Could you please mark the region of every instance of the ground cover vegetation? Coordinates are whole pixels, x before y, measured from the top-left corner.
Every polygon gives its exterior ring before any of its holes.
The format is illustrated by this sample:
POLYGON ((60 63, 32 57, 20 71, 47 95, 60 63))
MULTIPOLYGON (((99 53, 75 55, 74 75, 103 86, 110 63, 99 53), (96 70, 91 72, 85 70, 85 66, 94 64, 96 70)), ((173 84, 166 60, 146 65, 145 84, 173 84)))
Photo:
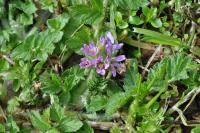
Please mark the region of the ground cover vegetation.
POLYGON ((62 133, 66 132, 73 133, 156 133, 200 133, 200 37, 200 3, 196 0, 0 0, 0 132, 17 133, 35 133, 39 132, 54 133, 62 133))

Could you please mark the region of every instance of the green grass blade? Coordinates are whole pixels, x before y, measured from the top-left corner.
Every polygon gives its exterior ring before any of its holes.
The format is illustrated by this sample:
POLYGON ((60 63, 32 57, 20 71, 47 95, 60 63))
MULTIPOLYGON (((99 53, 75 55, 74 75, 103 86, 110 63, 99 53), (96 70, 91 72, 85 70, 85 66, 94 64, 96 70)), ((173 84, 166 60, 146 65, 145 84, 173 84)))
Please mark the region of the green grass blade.
POLYGON ((155 43, 166 45, 175 46, 183 46, 181 41, 178 39, 173 38, 167 35, 162 34, 158 32, 153 31, 141 28, 134 28, 134 31, 133 32, 141 34, 148 36, 144 38, 145 41, 155 43))

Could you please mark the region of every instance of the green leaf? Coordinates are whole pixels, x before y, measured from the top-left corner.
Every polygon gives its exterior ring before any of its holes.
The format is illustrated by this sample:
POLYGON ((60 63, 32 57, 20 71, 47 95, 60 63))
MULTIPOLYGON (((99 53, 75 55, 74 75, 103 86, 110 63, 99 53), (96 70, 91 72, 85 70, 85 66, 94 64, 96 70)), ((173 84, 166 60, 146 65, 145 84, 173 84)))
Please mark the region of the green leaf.
POLYGON ((52 105, 50 109, 50 114, 51 120, 58 122, 64 117, 64 107, 63 109, 60 105, 59 107, 59 104, 56 104, 56 103, 52 105))
POLYGON ((162 20, 161 22, 160 18, 156 18, 158 19, 154 19, 150 21, 152 26, 156 28, 158 28, 162 27, 162 20))
POLYGON ((5 126, 1 124, 0 125, 0 132, 5 132, 5 126))
POLYGON ((17 125, 17 124, 13 119, 12 117, 8 117, 6 125, 6 130, 7 130, 11 133, 18 133, 20 129, 19 128, 17 125))
POLYGON ((200 131, 200 126, 198 126, 194 127, 191 131, 191 133, 199 133, 200 131))
POLYGON ((95 112, 100 110, 104 108, 107 103, 107 99, 104 97, 100 95, 95 95, 97 96, 92 96, 90 101, 91 101, 87 107, 87 111, 90 112, 95 112))
POLYGON ((193 62, 191 57, 183 55, 184 54, 176 54, 178 55, 167 57, 166 57, 160 62, 155 65, 154 66, 150 71, 147 78, 148 80, 149 85, 156 86, 159 88, 160 85, 163 84, 163 81, 167 81, 169 83, 180 80, 189 79, 188 72, 192 71, 196 71, 198 68, 198 67, 197 63, 193 62))
POLYGON ((92 33, 91 32, 89 28, 85 27, 84 27, 79 30, 81 31, 76 32, 76 33, 73 37, 69 38, 66 42, 68 48, 72 49, 74 51, 78 54, 82 54, 82 52, 80 50, 83 45, 88 43, 90 42, 92 33))
POLYGON ((47 10, 48 10, 53 13, 55 7, 57 6, 58 2, 57 1, 47 0, 41 0, 38 2, 40 2, 42 9, 47 10))
POLYGON ((145 49, 150 50, 154 50, 155 48, 151 45, 148 43, 141 42, 137 40, 133 40, 132 37, 127 37, 123 40, 126 44, 130 44, 128 45, 132 46, 145 49))
POLYGON ((107 85, 107 80, 106 80, 99 76, 93 75, 95 76, 93 76, 87 80, 87 85, 89 90, 97 90, 102 91, 106 89, 108 84, 107 85))
POLYGON ((11 114, 15 112, 17 108, 20 104, 19 103, 19 98, 18 97, 14 97, 8 101, 8 104, 7 109, 8 113, 12 113, 11 114))
POLYGON ((0 100, 4 101, 3 100, 7 97, 7 88, 5 84, 6 83, 1 83, 0 81, 0 100))
POLYGON ((141 7, 147 6, 149 2, 147 1, 149 0, 112 0, 113 3, 117 6, 118 6, 123 9, 128 10, 137 10, 141 7))
POLYGON ((122 15, 120 12, 117 12, 115 18, 115 20, 117 25, 120 29, 124 29, 128 27, 128 23, 123 20, 122 15))
POLYGON ((168 82, 173 82, 179 80, 187 79, 188 77, 188 72, 193 71, 194 71, 198 70, 199 66, 196 62, 193 61, 191 57, 181 54, 178 54, 174 56, 169 58, 168 61, 168 63, 166 71, 166 77, 168 80, 168 82))
MULTIPOLYGON (((78 19, 84 23, 89 24, 96 24, 102 21, 104 17, 102 10, 99 10, 99 8, 100 8, 102 4, 98 7, 96 4, 97 4, 98 0, 93 0, 94 7, 91 8, 90 6, 86 5, 77 5, 70 8, 70 13, 72 16, 73 17, 77 19, 78 19)), ((102 1, 100 2, 102 3, 102 1)))
POLYGON ((110 133, 122 133, 120 129, 117 127, 113 127, 112 129, 111 127, 110 133))
POLYGON ((29 114, 32 125, 37 129, 41 131, 46 131, 50 129, 51 128, 50 124, 45 121, 40 115, 39 112, 33 111, 31 111, 30 114, 29 114))
POLYGON ((84 125, 76 132, 79 133, 94 133, 94 132, 93 128, 89 127, 91 126, 86 123, 84 123, 84 125))
POLYGON ((139 86, 141 82, 141 76, 138 72, 138 68, 137 61, 135 60, 131 60, 129 64, 130 64, 128 67, 127 71, 126 72, 124 80, 124 84, 123 88, 127 91, 132 91, 134 88, 139 86))
POLYGON ((50 18, 47 22, 47 26, 48 24, 49 29, 53 30, 57 30, 58 31, 63 29, 66 24, 67 22, 68 24, 69 18, 70 18, 68 14, 64 13, 60 15, 55 18, 51 19, 50 18))
POLYGON ((74 88, 80 81, 85 79, 84 76, 84 69, 82 69, 78 66, 73 66, 75 67, 72 67, 68 69, 64 72, 63 72, 62 76, 64 79, 64 88, 65 92, 68 92, 74 88))
POLYGON ((31 60, 34 59, 41 61, 45 61, 50 53, 51 55, 54 49, 54 43, 56 43, 61 40, 62 36, 63 36, 63 32, 51 32, 47 30, 48 31, 42 32, 41 32, 38 34, 34 34, 29 36, 13 50, 11 56, 16 59, 22 59, 25 61, 31 60))
POLYGON ((75 132, 79 130, 83 125, 83 124, 79 119, 71 117, 66 117, 62 119, 59 125, 59 129, 63 132, 75 132))
POLYGON ((33 24, 33 16, 28 14, 23 13, 21 14, 20 14, 17 21, 21 24, 24 25, 29 25, 33 24))
POLYGON ((47 133, 61 133, 57 130, 59 129, 53 128, 49 130, 48 129, 47 133))
POLYGON ((153 19, 156 18, 157 10, 157 8, 149 8, 146 6, 145 5, 142 9, 142 11, 144 15, 146 18, 146 22, 148 22, 153 19))
POLYGON ((9 63, 5 60, 0 59, 0 72, 1 72, 5 71, 9 69, 9 63))
POLYGON ((149 30, 140 28, 134 28, 134 31, 133 32, 146 35, 147 37, 143 39, 146 41, 156 43, 168 45, 173 46, 182 46, 182 47, 184 46, 180 40, 178 39, 173 38, 167 35, 161 34, 161 33, 149 30))
POLYGON ((91 0, 91 3, 94 9, 98 9, 100 11, 104 10, 103 9, 103 1, 101 0, 91 0))
POLYGON ((40 80, 42 84, 42 88, 41 88, 44 93, 51 94, 56 94, 62 90, 63 90, 62 84, 62 80, 57 74, 51 73, 50 74, 47 73, 43 74, 40 78, 40 80))
POLYGON ((126 104, 129 99, 131 96, 131 94, 129 93, 124 92, 120 92, 118 93, 117 93, 112 96, 111 97, 108 101, 108 104, 106 106, 106 115, 110 116, 114 113, 125 104, 126 104))
POLYGON ((129 22, 130 24, 139 25, 143 24, 145 22, 138 16, 130 16, 129 18, 129 22))
POLYGON ((18 2, 17 3, 16 7, 21 10, 25 12, 27 14, 31 14, 35 13, 37 9, 35 5, 32 1, 33 0, 29 0, 25 2, 20 2, 22 1, 18 2))

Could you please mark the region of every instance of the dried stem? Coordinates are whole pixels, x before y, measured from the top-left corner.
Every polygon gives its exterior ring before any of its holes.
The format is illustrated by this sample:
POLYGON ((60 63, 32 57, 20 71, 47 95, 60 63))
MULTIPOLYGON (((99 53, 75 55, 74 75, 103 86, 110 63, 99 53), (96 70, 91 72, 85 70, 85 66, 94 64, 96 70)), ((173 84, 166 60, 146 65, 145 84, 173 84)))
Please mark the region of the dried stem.
POLYGON ((142 73, 143 78, 146 72, 147 69, 148 71, 148 68, 154 59, 156 55, 160 52, 161 48, 161 45, 159 45, 154 52, 148 61, 145 67, 144 68, 143 72, 142 73))

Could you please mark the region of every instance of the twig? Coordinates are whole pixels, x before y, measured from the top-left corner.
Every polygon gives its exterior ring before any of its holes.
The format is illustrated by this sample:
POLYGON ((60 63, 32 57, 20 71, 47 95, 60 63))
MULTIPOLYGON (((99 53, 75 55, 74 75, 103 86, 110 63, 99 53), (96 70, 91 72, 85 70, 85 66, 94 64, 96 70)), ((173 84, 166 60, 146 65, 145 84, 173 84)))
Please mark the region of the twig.
POLYGON ((186 102, 196 93, 198 93, 196 94, 200 93, 200 87, 196 87, 198 88, 195 88, 191 91, 185 96, 180 99, 168 112, 168 114, 172 114, 175 110, 174 111, 173 107, 176 108, 177 108, 186 102))
POLYGON ((199 65, 200 63, 200 59, 195 59, 195 60, 199 65))
POLYGON ((180 117, 182 122, 185 126, 193 126, 200 125, 200 123, 198 124, 188 124, 187 120, 184 115, 183 113, 191 103, 196 96, 196 95, 200 93, 200 87, 199 87, 197 88, 196 88, 189 92, 186 96, 182 97, 182 99, 173 106, 168 112, 168 114, 172 114, 174 111, 178 112, 179 116, 179 117, 176 118, 176 122, 180 117), (186 102, 190 99, 191 96, 192 98, 188 104, 184 109, 183 111, 179 109, 179 106, 186 102))
POLYGON ((143 76, 143 78, 146 72, 146 68, 148 71, 148 68, 154 59, 158 52, 160 52, 161 48, 161 45, 159 45, 154 52, 148 61, 142 73, 143 76))
POLYGON ((8 63, 12 64, 10 65, 15 65, 15 62, 7 56, 6 55, 2 55, 2 59, 3 57, 7 62, 8 60, 8 63))
POLYGON ((119 123, 109 122, 101 122, 91 121, 87 121, 88 124, 92 127, 96 129, 105 130, 109 130, 113 127, 115 127, 119 126, 119 123))
MULTIPOLYGON (((191 104, 194 100, 196 96, 200 93, 200 91, 197 91, 192 97, 189 102, 185 107, 183 110, 184 113, 191 104)), ((175 120, 177 121, 180 117, 179 115, 175 120)))
POLYGON ((149 69, 146 68, 141 65, 138 65, 139 67, 145 71, 149 72, 149 69))

